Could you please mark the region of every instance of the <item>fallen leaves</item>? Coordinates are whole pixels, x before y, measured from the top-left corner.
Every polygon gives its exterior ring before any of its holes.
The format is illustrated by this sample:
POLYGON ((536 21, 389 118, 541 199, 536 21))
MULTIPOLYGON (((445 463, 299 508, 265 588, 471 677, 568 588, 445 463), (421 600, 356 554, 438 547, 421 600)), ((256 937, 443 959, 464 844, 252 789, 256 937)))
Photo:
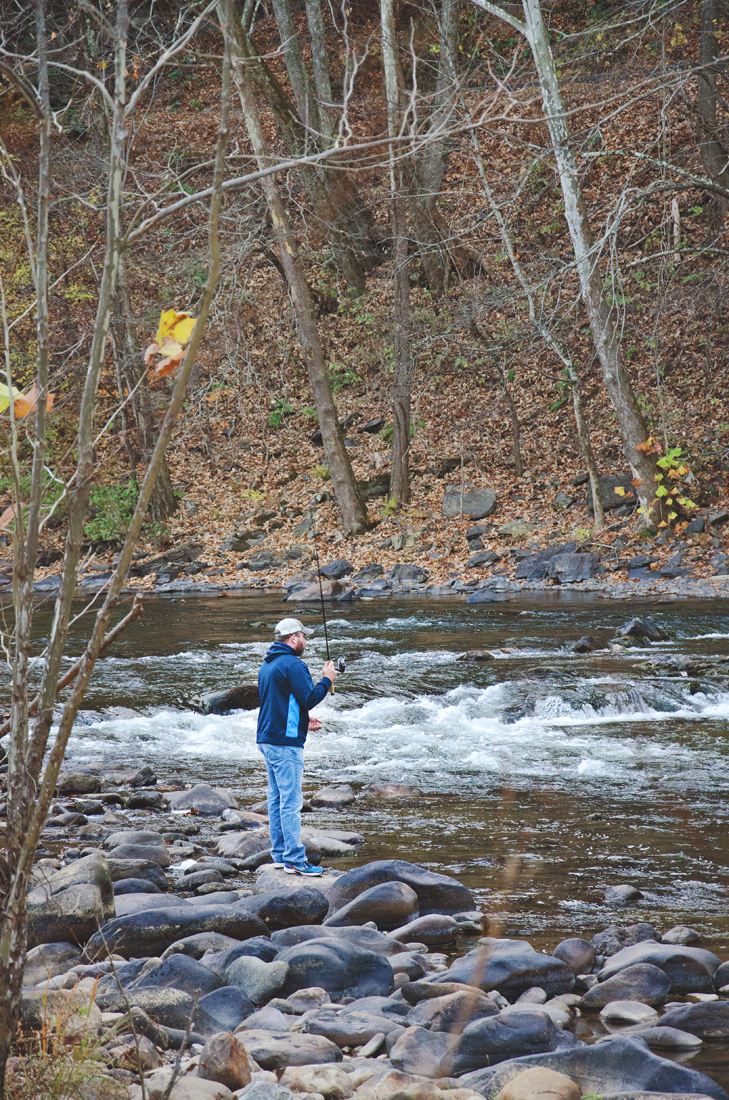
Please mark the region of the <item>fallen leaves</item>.
POLYGON ((164 378, 174 372, 184 357, 186 348, 193 331, 196 319, 188 312, 179 312, 173 308, 162 312, 159 327, 154 342, 149 345, 145 352, 145 365, 150 366, 156 355, 162 355, 163 359, 156 364, 151 372, 154 379, 164 378))

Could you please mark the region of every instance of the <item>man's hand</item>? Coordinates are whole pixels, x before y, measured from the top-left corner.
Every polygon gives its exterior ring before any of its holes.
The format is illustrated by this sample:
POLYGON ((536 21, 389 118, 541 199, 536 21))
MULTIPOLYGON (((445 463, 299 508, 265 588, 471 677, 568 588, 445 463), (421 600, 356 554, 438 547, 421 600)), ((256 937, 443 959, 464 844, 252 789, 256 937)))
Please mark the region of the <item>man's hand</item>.
POLYGON ((338 674, 335 665, 330 659, 324 666, 322 676, 328 678, 333 683, 338 674))
POLYGON ((310 717, 308 726, 308 730, 311 732, 319 731, 322 727, 322 721, 315 717, 310 717))

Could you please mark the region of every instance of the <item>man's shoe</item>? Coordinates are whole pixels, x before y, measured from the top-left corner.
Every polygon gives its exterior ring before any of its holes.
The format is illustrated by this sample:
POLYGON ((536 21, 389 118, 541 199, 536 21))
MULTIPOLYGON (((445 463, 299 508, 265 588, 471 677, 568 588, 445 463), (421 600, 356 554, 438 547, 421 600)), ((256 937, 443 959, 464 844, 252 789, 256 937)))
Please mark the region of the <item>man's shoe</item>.
POLYGON ((283 862, 273 862, 273 868, 276 869, 284 869, 285 865, 283 862))
POLYGON ((320 877, 323 873, 323 869, 308 862, 300 867, 288 863, 284 863, 284 867, 285 873, 290 874, 300 875, 308 877, 320 877))

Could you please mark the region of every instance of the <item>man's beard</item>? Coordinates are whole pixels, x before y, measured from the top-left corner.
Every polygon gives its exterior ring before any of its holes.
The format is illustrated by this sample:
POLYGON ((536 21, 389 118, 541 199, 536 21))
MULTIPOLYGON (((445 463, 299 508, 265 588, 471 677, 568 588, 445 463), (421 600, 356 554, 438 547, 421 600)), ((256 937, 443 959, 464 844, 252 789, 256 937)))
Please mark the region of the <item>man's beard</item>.
POLYGON ((301 657, 305 651, 306 643, 305 639, 301 638, 297 638, 294 648, 295 654, 301 657))

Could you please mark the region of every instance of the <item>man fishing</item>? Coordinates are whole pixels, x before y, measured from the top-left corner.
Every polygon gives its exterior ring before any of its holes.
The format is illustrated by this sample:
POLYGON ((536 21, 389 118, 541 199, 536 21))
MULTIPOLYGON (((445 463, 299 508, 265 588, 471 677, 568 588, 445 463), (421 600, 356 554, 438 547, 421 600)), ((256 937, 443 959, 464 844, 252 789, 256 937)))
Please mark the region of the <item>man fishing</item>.
POLYGON ((306 646, 306 636, 312 631, 295 618, 285 618, 276 625, 273 644, 266 654, 258 675, 260 706, 257 729, 257 744, 266 761, 268 780, 267 796, 271 842, 271 855, 274 867, 291 874, 316 877, 322 874, 322 869, 309 863, 300 837, 302 801, 303 749, 308 731, 320 730, 323 723, 308 713, 325 698, 337 676, 335 664, 329 658, 324 665, 322 677, 316 687, 307 666, 302 659, 306 646))

